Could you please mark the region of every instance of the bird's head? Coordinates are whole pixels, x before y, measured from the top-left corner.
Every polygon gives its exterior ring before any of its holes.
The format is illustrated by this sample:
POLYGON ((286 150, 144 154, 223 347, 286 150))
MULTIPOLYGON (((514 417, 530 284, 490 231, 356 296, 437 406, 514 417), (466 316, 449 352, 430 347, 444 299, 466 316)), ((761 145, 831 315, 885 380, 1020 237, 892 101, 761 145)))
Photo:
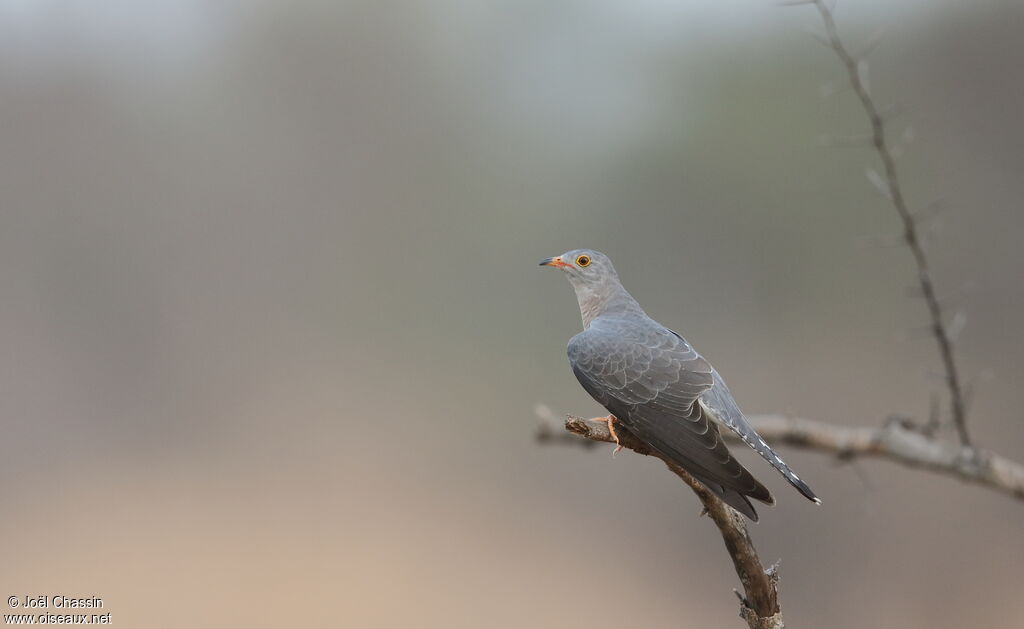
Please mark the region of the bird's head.
POLYGON ((587 288, 593 289, 612 284, 618 284, 618 276, 609 258, 604 254, 597 251, 586 249, 575 249, 558 256, 552 257, 541 261, 539 265, 557 268, 565 272, 570 282, 576 289, 587 288))
POLYGON ((558 268, 565 273, 574 289, 579 303, 581 314, 585 329, 598 316, 611 312, 628 312, 643 315, 643 310, 622 286, 610 259, 602 253, 587 249, 575 249, 561 255, 543 260, 539 265, 558 268))

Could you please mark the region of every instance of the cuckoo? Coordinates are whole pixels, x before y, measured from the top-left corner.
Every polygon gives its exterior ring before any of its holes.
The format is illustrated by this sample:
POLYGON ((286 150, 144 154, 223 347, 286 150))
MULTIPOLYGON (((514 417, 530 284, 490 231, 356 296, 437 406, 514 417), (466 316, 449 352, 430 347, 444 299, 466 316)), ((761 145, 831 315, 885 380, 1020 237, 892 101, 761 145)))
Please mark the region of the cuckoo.
POLYGON ((597 419, 608 422, 610 434, 618 441, 615 425, 619 424, 645 444, 689 472, 720 499, 756 522, 758 516, 749 498, 774 505, 772 493, 732 456, 721 437, 720 428, 730 430, 775 468, 806 498, 820 504, 819 499, 747 422, 721 376, 682 336, 651 319, 622 285, 609 258, 598 251, 581 249, 543 260, 540 265, 562 269, 576 292, 584 329, 568 343, 568 357, 573 372, 585 390, 611 414, 597 419))

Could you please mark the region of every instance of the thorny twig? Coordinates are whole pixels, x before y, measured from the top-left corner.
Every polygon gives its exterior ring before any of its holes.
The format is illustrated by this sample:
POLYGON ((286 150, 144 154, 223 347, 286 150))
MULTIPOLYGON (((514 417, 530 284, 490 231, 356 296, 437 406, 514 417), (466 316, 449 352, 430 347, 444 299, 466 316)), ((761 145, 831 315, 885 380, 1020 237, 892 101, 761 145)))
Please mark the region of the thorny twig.
POLYGON ((916 264, 921 293, 927 305, 931 321, 929 327, 937 342, 945 374, 945 382, 949 390, 952 416, 961 444, 968 447, 972 446, 966 425, 967 405, 953 350, 953 343, 948 326, 943 322, 941 305, 937 295, 915 216, 907 205, 895 164, 893 150, 886 136, 885 121, 871 95, 865 79, 866 66, 846 48, 839 35, 832 11, 823 0, 811 0, 804 2, 791 2, 786 4, 813 4, 818 11, 825 27, 824 43, 834 51, 844 66, 850 85, 857 96, 868 118, 871 128, 871 144, 882 162, 884 174, 880 175, 871 170, 867 175, 883 191, 904 224, 902 237, 912 254, 916 264))

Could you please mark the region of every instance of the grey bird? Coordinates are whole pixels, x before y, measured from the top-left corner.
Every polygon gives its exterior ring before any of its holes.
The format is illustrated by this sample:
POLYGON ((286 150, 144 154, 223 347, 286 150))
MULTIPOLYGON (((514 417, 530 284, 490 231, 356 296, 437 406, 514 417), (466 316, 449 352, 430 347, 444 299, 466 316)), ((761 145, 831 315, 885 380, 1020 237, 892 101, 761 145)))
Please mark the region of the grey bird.
POLYGON ((650 318, 620 282, 609 257, 595 250, 579 249, 541 261, 540 265, 558 268, 564 271, 576 292, 584 329, 568 343, 568 357, 572 370, 584 389, 611 414, 599 420, 607 421, 612 435, 618 441, 614 426, 618 422, 641 441, 686 470, 723 501, 756 522, 758 517, 749 497, 770 505, 775 501, 769 491, 731 455, 720 434, 719 427, 728 428, 766 460, 808 499, 821 504, 814 493, 757 433, 743 415, 721 376, 683 337, 650 318))

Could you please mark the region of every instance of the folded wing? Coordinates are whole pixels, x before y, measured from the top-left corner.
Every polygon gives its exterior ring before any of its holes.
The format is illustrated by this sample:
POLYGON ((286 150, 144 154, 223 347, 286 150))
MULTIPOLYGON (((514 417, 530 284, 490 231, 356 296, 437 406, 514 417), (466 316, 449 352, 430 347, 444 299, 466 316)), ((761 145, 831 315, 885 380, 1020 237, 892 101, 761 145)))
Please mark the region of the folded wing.
POLYGON ((623 320, 600 317, 586 330, 571 340, 568 349, 570 363, 577 378, 588 392, 622 422, 625 427, 642 441, 688 471, 729 504, 756 521, 757 516, 747 497, 772 504, 772 496, 729 452, 707 410, 698 400, 715 385, 714 370, 684 339, 650 320, 639 324, 635 319, 623 320))

